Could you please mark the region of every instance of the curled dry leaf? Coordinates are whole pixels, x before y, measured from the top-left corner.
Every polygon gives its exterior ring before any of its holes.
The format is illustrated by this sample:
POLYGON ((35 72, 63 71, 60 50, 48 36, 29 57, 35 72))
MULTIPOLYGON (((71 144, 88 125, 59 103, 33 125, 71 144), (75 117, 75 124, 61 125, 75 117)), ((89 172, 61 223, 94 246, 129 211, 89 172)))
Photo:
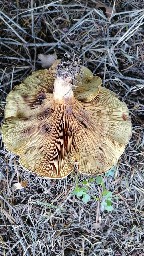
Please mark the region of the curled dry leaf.
POLYGON ((120 101, 113 92, 101 86, 101 80, 98 76, 93 76, 92 72, 85 67, 81 67, 80 75, 77 74, 76 88, 73 92, 71 82, 63 77, 57 77, 57 61, 48 69, 40 70, 35 72, 12 90, 7 97, 5 111, 5 119, 2 128, 2 137, 6 148, 16 154, 20 156, 20 163, 27 169, 45 178, 61 178, 65 177, 72 172, 76 163, 78 163, 78 171, 84 174, 95 175, 105 172, 115 165, 122 154, 131 136, 131 123, 128 109, 125 103, 120 101))

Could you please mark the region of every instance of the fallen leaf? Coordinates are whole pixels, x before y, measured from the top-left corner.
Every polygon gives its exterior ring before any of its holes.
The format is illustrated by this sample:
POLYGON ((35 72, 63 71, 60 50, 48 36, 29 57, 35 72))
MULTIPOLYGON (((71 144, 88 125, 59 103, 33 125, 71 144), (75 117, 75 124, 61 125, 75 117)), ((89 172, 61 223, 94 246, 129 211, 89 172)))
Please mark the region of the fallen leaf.
POLYGON ((24 187, 25 188, 28 184, 29 183, 25 180, 20 182, 23 188, 24 187))

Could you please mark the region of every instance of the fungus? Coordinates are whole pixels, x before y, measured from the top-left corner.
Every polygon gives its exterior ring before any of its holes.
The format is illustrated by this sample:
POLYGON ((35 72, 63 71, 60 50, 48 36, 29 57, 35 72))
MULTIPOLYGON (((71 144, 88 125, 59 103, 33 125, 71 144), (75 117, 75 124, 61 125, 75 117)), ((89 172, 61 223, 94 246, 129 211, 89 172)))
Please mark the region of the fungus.
POLYGON ((6 148, 20 157, 19 160, 22 166, 40 176, 47 178, 61 178, 65 177, 73 171, 75 163, 78 163, 78 171, 84 174, 93 175, 102 173, 108 170, 116 164, 131 136, 131 123, 128 109, 125 103, 120 101, 113 92, 101 86, 101 79, 93 75, 90 70, 85 67, 81 67, 81 71, 75 74, 75 83, 73 86, 72 77, 67 69, 67 75, 57 75, 57 68, 59 61, 56 61, 50 68, 34 72, 19 85, 15 86, 13 90, 8 95, 6 100, 5 117, 2 127, 2 137, 6 148))

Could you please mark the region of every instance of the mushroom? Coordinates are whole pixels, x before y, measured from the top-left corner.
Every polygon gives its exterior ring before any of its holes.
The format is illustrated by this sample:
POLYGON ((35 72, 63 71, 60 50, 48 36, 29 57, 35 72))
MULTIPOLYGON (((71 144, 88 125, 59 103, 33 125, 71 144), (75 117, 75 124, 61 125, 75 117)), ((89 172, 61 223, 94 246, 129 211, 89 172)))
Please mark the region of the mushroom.
POLYGON ((19 85, 15 86, 13 90, 9 93, 6 100, 5 117, 2 127, 2 137, 6 148, 20 157, 19 161, 23 167, 40 176, 47 178, 63 178, 70 174, 74 169, 75 163, 78 163, 78 171, 84 174, 93 175, 100 174, 108 170, 115 165, 122 154, 131 136, 131 123, 128 109, 125 103, 120 101, 113 92, 101 86, 101 79, 93 75, 91 71, 85 67, 81 67, 81 71, 75 75, 75 86, 73 86, 72 77, 68 71, 67 76, 57 75, 57 68, 59 61, 58 59, 49 69, 40 70, 34 72, 19 85))

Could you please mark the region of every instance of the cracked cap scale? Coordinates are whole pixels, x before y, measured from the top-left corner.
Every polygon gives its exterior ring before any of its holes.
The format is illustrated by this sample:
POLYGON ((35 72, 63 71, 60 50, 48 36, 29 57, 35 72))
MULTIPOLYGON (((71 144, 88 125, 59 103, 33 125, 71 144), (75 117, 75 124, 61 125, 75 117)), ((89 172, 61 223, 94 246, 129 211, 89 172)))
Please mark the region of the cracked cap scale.
POLYGON ((15 86, 13 90, 7 95, 4 120, 2 127, 2 137, 6 149, 18 155, 22 166, 32 172, 40 176, 47 178, 62 178, 67 176, 73 171, 75 162, 78 162, 78 171, 84 174, 93 175, 102 173, 108 170, 115 165, 122 154, 131 136, 131 123, 128 109, 125 103, 120 101, 113 92, 101 86, 101 79, 93 75, 91 71, 85 67, 81 67, 79 72, 76 76, 76 86, 73 87, 71 80, 64 77, 57 76, 57 68, 59 61, 57 61, 48 69, 40 70, 34 72, 19 85, 15 86))

